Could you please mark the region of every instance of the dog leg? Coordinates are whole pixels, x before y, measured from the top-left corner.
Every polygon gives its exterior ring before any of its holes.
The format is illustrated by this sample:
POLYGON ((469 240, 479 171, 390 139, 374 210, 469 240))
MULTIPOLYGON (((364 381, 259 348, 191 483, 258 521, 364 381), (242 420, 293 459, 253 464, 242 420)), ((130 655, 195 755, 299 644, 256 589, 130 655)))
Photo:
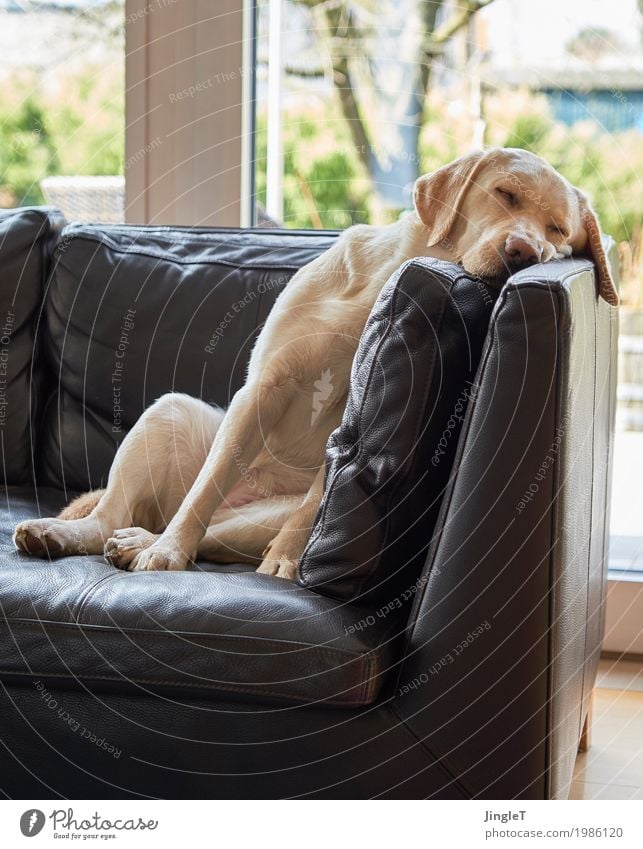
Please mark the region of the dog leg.
POLYGON ((279 377, 266 377, 255 383, 249 383, 237 392, 217 433, 208 457, 195 482, 176 514, 158 540, 138 556, 136 570, 183 570, 197 554, 199 543, 207 530, 215 510, 221 506, 226 494, 241 477, 242 469, 250 465, 263 446, 265 437, 283 415, 295 391, 295 381, 285 372, 279 377))
MULTIPOLYGON (((263 551, 288 518, 302 503, 304 496, 289 495, 258 500, 235 509, 224 508, 214 514, 213 522, 197 547, 197 559, 225 563, 245 562, 255 564, 261 562, 263 551)), ((157 535, 140 528, 119 529, 105 545, 105 557, 115 566, 137 572, 137 559, 139 554, 151 546, 158 539, 157 535)))
POLYGON ((279 532, 271 541, 264 552, 264 558, 257 571, 261 573, 288 579, 293 579, 296 575, 298 563, 310 536, 312 526, 323 495, 324 486, 325 466, 321 466, 314 480, 300 507, 285 521, 279 532))
POLYGON ((222 511, 214 515, 213 519, 217 519, 216 523, 211 525, 198 546, 197 555, 201 559, 218 562, 241 562, 259 564, 262 558, 262 553, 271 540, 292 514, 303 502, 304 494, 296 495, 276 496, 248 504, 239 509, 222 511))
POLYGON ((151 530, 161 530, 174 514, 195 479, 206 457, 223 418, 223 412, 187 395, 171 393, 162 397, 146 410, 120 446, 110 472, 107 488, 89 514, 80 518, 63 518, 76 515, 75 510, 66 509, 60 518, 28 520, 19 524, 14 532, 14 542, 17 548, 35 556, 46 557, 103 553, 105 543, 117 530, 135 524, 145 525, 151 530))

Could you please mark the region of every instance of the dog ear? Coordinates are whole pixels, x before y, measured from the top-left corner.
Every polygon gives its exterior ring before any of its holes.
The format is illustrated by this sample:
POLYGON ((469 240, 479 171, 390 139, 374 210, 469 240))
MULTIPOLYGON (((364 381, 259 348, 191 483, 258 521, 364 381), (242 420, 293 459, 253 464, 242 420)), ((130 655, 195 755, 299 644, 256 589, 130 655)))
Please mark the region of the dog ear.
POLYGON ((587 240, 586 247, 583 254, 592 260, 595 265, 597 274, 599 295, 609 304, 613 306, 619 306, 619 297, 611 273, 608 260, 603 246, 600 228, 597 217, 589 202, 588 198, 580 191, 576 190, 578 199, 581 225, 586 234, 587 240))
POLYGON ((414 205, 421 222, 429 229, 428 245, 435 245, 447 236, 453 225, 457 214, 467 190, 486 159, 487 154, 482 151, 475 151, 456 160, 440 168, 436 171, 418 178, 414 187, 414 205))

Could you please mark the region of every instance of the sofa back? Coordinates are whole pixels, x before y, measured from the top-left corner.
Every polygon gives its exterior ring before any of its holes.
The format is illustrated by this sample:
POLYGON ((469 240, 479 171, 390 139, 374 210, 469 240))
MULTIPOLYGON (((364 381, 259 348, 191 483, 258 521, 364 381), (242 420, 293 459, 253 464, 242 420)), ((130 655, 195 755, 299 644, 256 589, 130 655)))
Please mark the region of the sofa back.
POLYGON ((43 371, 38 367, 39 344, 38 333, 45 285, 49 270, 52 247, 63 225, 63 218, 55 209, 28 207, 19 210, 0 210, 0 442, 3 482, 8 485, 29 483, 33 475, 33 444, 36 434, 31 424, 37 420, 45 391, 43 371))
POLYGON ((39 482, 69 490, 85 490, 103 485, 118 445, 147 406, 167 391, 185 392, 224 407, 244 381, 247 362, 257 334, 282 287, 298 269, 332 245, 335 233, 284 233, 183 228, 73 225, 66 226, 56 245, 44 312, 42 343, 43 364, 51 376, 41 422, 38 464, 39 482))

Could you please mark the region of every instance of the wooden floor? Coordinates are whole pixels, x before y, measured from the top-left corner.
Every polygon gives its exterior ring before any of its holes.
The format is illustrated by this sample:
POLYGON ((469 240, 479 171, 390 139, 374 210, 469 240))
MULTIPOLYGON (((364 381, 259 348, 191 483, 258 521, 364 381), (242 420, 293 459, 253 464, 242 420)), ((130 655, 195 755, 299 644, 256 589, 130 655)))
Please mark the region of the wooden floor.
POLYGON ((591 746, 587 752, 578 755, 570 799, 643 799, 643 664, 625 661, 601 660, 594 697, 591 746))

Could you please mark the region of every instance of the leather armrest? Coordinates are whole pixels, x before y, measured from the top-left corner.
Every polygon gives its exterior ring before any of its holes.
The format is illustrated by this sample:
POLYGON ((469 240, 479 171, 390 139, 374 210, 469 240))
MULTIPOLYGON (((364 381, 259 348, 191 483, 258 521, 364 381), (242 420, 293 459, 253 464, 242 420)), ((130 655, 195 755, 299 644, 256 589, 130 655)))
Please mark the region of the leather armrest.
POLYGON ((478 392, 468 410, 455 462, 456 471, 444 501, 425 570, 427 582, 412 614, 406 656, 397 685, 395 705, 400 715, 458 781, 467 795, 494 798, 565 798, 570 784, 585 702, 592 687, 602 634, 609 474, 615 390, 616 310, 597 297, 590 263, 569 260, 531 268, 509 279, 496 305, 477 377, 478 392))

